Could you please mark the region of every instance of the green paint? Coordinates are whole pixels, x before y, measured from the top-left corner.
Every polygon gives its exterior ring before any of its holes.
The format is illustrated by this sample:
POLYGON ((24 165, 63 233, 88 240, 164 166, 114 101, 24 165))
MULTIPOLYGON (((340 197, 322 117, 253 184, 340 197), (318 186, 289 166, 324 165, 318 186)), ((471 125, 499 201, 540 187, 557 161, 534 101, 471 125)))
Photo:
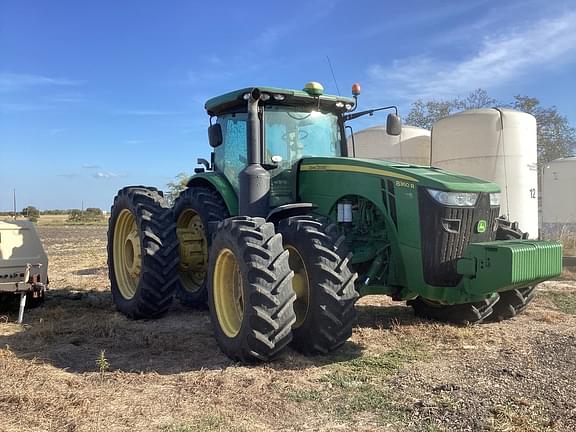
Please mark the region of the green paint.
POLYGON ((225 203, 231 216, 238 215, 238 199, 236 194, 229 182, 226 179, 224 175, 214 172, 207 172, 194 175, 188 183, 188 187, 195 186, 212 186, 215 190, 219 192, 225 203))

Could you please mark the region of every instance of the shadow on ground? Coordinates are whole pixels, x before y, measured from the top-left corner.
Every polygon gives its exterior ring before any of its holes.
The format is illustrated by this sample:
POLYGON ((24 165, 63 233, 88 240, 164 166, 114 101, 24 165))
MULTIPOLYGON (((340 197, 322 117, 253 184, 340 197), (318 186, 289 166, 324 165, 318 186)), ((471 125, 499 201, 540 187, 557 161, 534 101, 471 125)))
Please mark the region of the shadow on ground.
MULTIPOLYGON (((79 291, 70 288, 49 291, 44 306, 26 311, 24 325, 6 324, 0 330, 0 347, 7 347, 21 358, 40 360, 73 373, 93 372, 98 370, 96 360, 103 350, 113 370, 128 372, 155 372, 161 374, 171 374, 202 369, 220 369, 235 364, 222 354, 215 341, 208 311, 185 308, 176 303, 165 317, 153 320, 131 320, 116 311, 109 291, 79 291)), ((298 369, 346 361, 361 356, 362 346, 350 341, 330 355, 306 357, 290 349, 278 359, 266 366, 276 369, 298 369)), ((358 327, 388 328, 394 325, 412 323, 416 320, 407 307, 381 307, 358 305, 358 327)), ((14 323, 18 308, 12 308, 0 313, 9 323, 14 323)))

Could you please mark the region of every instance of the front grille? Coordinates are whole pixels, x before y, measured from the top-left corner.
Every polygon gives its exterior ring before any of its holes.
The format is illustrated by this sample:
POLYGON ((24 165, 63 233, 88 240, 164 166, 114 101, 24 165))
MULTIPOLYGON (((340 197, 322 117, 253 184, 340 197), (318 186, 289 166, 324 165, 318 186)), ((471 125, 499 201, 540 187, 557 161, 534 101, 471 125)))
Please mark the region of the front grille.
POLYGON ((458 259, 462 257, 467 245, 472 242, 480 242, 493 241, 495 237, 496 219, 499 214, 499 207, 490 207, 490 198, 488 193, 481 193, 475 207, 450 207, 444 206, 435 201, 425 189, 419 188, 419 207, 421 227, 422 257, 424 278, 426 283, 436 286, 455 286, 459 283, 462 276, 457 273, 456 266, 458 259), (485 220, 487 224, 485 232, 477 234, 476 229, 479 220, 485 220))

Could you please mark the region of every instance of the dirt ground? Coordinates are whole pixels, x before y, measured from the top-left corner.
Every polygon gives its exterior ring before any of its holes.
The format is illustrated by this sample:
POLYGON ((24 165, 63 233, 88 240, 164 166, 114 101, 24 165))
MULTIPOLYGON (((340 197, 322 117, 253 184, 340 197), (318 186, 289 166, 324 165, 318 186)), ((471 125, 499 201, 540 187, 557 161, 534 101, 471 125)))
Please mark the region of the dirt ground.
POLYGON ((131 321, 115 311, 109 291, 106 262, 106 226, 40 226, 40 232, 50 258, 50 290, 45 306, 26 312, 24 326, 15 324, 16 310, 4 306, 0 313, 0 431, 150 431, 173 432, 210 431, 572 431, 576 430, 576 286, 573 273, 567 273, 563 280, 543 283, 536 301, 525 314, 508 322, 467 327, 443 325, 415 319, 410 308, 382 297, 366 297, 358 303, 359 318, 350 342, 333 355, 308 358, 289 350, 273 363, 254 366, 235 365, 220 352, 213 337, 207 311, 188 310, 176 304, 166 317, 152 321, 131 321))

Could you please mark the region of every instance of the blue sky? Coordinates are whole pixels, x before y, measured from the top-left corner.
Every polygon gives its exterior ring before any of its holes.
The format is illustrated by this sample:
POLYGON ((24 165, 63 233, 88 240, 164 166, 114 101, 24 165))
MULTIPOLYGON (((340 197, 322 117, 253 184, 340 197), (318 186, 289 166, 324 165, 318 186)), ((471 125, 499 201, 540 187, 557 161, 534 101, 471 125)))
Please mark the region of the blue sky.
POLYGON ((576 1, 360 1, 216 2, 123 0, 82 1, 0 0, 0 211, 12 209, 12 188, 17 190, 19 208, 32 204, 42 209, 90 207, 109 208, 117 190, 124 185, 141 184, 162 187, 179 172, 194 170, 196 158, 209 156, 206 131, 208 120, 202 106, 207 98, 238 88, 254 85, 302 88, 306 81, 321 81, 329 93, 337 92, 325 57, 330 56, 341 93, 348 94, 352 82, 362 83, 361 108, 396 103, 405 115, 415 98, 439 98, 463 95, 481 86, 493 96, 508 103, 516 93, 539 97, 544 105, 555 105, 576 125, 576 1))

